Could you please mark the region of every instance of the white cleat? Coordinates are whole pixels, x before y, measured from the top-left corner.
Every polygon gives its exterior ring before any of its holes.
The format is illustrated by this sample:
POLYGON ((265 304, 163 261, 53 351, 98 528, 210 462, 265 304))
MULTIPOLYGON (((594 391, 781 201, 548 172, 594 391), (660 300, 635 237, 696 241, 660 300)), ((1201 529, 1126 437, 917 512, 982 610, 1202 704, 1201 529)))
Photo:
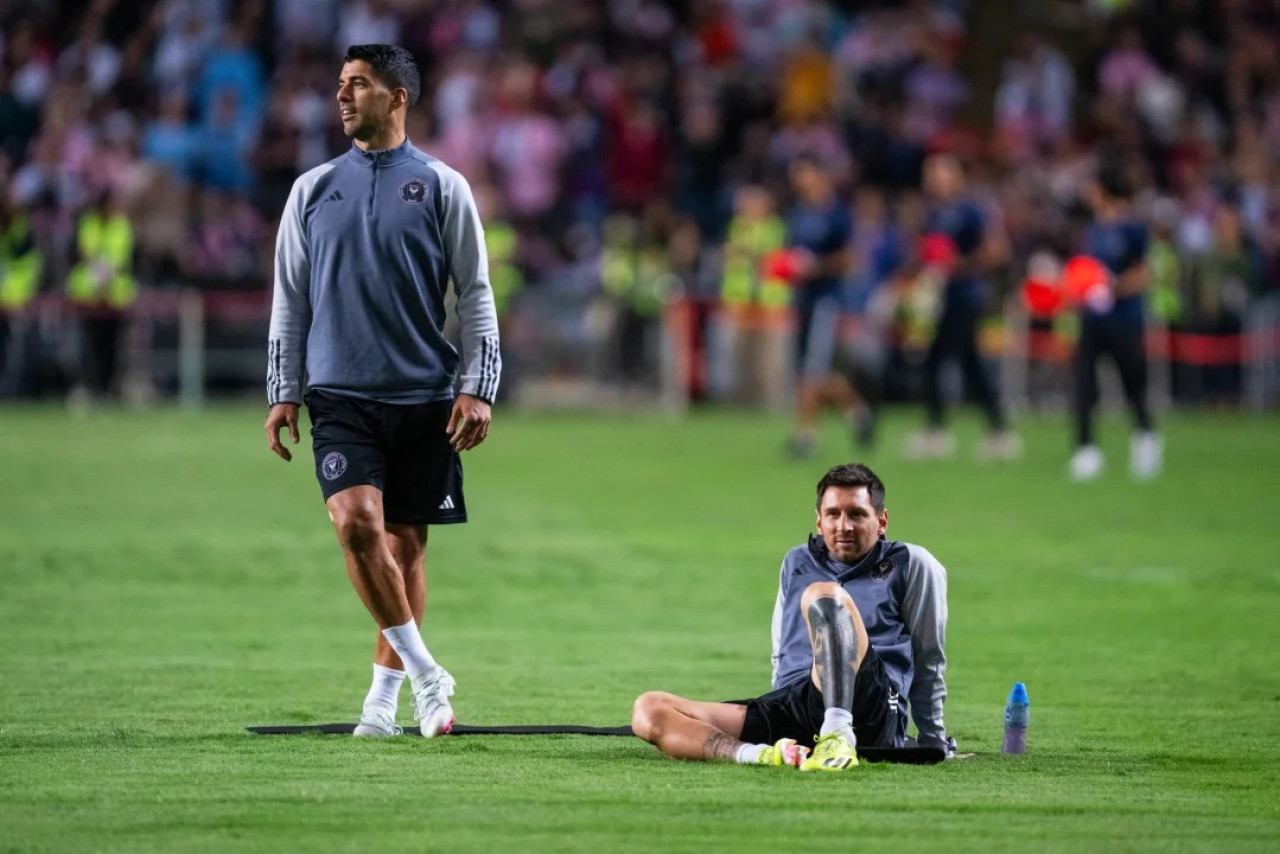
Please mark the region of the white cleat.
POLYGON ((1130 474, 1136 480, 1144 481, 1156 478, 1162 470, 1163 458, 1163 440, 1158 434, 1151 432, 1138 432, 1131 438, 1130 455, 1130 474))
POLYGON ((1069 476, 1072 481, 1079 482, 1087 482, 1097 479, 1102 473, 1105 467, 1105 459, 1100 448, 1095 445, 1079 447, 1071 459, 1069 466, 1069 476))
POLYGON ((393 715, 383 710, 375 709, 365 709, 358 724, 354 730, 353 735, 359 737, 391 737, 401 735, 403 731, 395 722, 393 715))
POLYGON ((1019 435, 1010 430, 992 433, 987 435, 977 449, 977 459, 982 462, 991 462, 1012 461, 1020 459, 1023 454, 1023 442, 1019 435))
POLYGON ((449 673, 442 668, 438 668, 433 676, 423 681, 421 685, 413 684, 412 697, 415 711, 414 718, 420 722, 422 736, 428 738, 450 732, 455 721, 454 713, 448 700, 455 692, 455 682, 449 673))
POLYGON ((904 448, 904 454, 908 459, 917 460, 940 459, 949 458, 954 453, 955 445, 954 436, 948 431, 940 429, 928 429, 909 435, 904 448))

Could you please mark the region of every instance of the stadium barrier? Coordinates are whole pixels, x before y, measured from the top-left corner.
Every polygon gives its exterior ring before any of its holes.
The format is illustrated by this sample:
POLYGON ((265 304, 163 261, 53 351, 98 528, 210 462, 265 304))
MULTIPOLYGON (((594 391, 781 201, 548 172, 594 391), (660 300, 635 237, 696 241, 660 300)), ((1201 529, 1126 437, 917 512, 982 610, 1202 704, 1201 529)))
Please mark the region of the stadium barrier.
POLYGON ((141 290, 135 302, 121 310, 69 301, 59 294, 42 293, 18 311, 9 312, 11 338, 4 369, 5 377, 29 369, 23 361, 48 357, 63 364, 73 376, 83 342, 79 340, 78 321, 97 316, 119 315, 125 322, 121 342, 121 385, 127 397, 136 400, 150 399, 157 377, 171 378, 181 406, 197 409, 204 404, 210 366, 234 376, 265 377, 264 351, 270 312, 270 294, 240 291, 204 291, 193 288, 141 290), (249 327, 248 335, 226 336, 210 345, 209 323, 249 327), (40 348, 25 346, 30 335, 41 339, 40 348))
MULTIPOLYGON (((513 397, 525 405, 609 406, 654 408, 677 415, 685 411, 693 399, 735 401, 732 391, 745 347, 761 347, 756 405, 774 411, 788 403, 794 317, 791 311, 744 312, 727 308, 718 300, 680 295, 668 301, 646 330, 653 351, 638 393, 620 392, 618 337, 620 307, 598 293, 527 289, 521 293, 510 316, 503 319, 503 335, 513 397)), ((172 385, 182 406, 198 409, 204 403, 211 373, 233 377, 247 386, 260 384, 271 295, 264 291, 230 291, 178 288, 144 290, 127 310, 122 360, 126 382, 172 385)), ((1242 402, 1253 410, 1280 406, 1280 300, 1264 300, 1251 308, 1241 333, 1219 335, 1173 330, 1154 323, 1146 335, 1157 405, 1169 404, 1170 373, 1185 368, 1233 367, 1242 371, 1242 402)), ((1018 302, 1012 301, 999 326, 983 331, 982 352, 996 366, 1010 403, 1021 406, 1053 389, 1052 373, 1064 374, 1055 382, 1067 384, 1074 343, 1070 335, 1035 324, 1018 302)), ((74 337, 75 321, 101 310, 72 303, 56 294, 42 294, 22 309, 8 314, 11 332, 4 374, 20 370, 22 333, 32 329, 74 337)), ((879 337, 854 316, 841 323, 841 339, 847 346, 866 346, 868 337, 879 337)), ((877 347, 918 348, 921 344, 889 335, 877 347)), ((75 346, 58 343, 55 349, 64 354, 75 346)))

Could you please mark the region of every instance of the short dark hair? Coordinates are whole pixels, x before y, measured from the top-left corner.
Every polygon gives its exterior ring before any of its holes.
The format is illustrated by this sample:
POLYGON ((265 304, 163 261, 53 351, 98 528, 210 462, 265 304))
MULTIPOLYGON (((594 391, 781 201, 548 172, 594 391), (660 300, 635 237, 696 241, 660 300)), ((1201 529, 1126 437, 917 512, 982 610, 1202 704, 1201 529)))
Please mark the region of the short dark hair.
POLYGON ((1112 199, 1125 201, 1130 199, 1133 195, 1133 189, 1121 163, 1116 162, 1110 162, 1105 164, 1099 169, 1098 180, 1099 185, 1105 194, 1112 199))
POLYGON ((421 93, 420 71, 411 53, 403 47, 386 44, 349 45, 342 63, 361 61, 368 63, 380 80, 391 89, 404 88, 408 93, 407 107, 413 107, 417 102, 421 93))
POLYGON ((819 481, 817 487, 816 505, 820 510, 823 497, 829 487, 842 487, 847 488, 866 487, 872 507, 878 512, 885 510, 885 486, 879 477, 865 465, 856 463, 836 465, 828 470, 819 481))

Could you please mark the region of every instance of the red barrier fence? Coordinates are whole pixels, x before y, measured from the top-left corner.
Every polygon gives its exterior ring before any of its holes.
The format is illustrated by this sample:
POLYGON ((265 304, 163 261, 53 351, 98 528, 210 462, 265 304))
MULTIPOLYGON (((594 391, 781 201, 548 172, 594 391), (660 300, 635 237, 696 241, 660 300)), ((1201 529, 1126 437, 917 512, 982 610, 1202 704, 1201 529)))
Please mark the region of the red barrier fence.
MULTIPOLYGON (((1254 360, 1280 358, 1280 325, 1266 330, 1218 335, 1168 330, 1149 330, 1146 337, 1146 348, 1150 358, 1181 364, 1196 366, 1215 366, 1244 365, 1254 360)), ((1032 361, 1062 362, 1070 359, 1074 351, 1074 341, 1069 337, 1055 332, 1043 330, 1030 330, 1028 337, 1027 355, 1032 361)))

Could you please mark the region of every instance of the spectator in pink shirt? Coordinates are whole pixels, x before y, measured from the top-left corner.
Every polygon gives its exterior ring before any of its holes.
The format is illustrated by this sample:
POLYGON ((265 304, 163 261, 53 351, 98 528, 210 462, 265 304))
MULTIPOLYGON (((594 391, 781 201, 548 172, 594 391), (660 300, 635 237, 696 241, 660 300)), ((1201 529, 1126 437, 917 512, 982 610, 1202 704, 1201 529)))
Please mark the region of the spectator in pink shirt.
POLYGON ((1101 90, 1109 95, 1131 96, 1146 83, 1159 75, 1159 70, 1144 48, 1140 32, 1135 28, 1129 27, 1122 31, 1114 47, 1103 59, 1098 70, 1098 80, 1101 90))

